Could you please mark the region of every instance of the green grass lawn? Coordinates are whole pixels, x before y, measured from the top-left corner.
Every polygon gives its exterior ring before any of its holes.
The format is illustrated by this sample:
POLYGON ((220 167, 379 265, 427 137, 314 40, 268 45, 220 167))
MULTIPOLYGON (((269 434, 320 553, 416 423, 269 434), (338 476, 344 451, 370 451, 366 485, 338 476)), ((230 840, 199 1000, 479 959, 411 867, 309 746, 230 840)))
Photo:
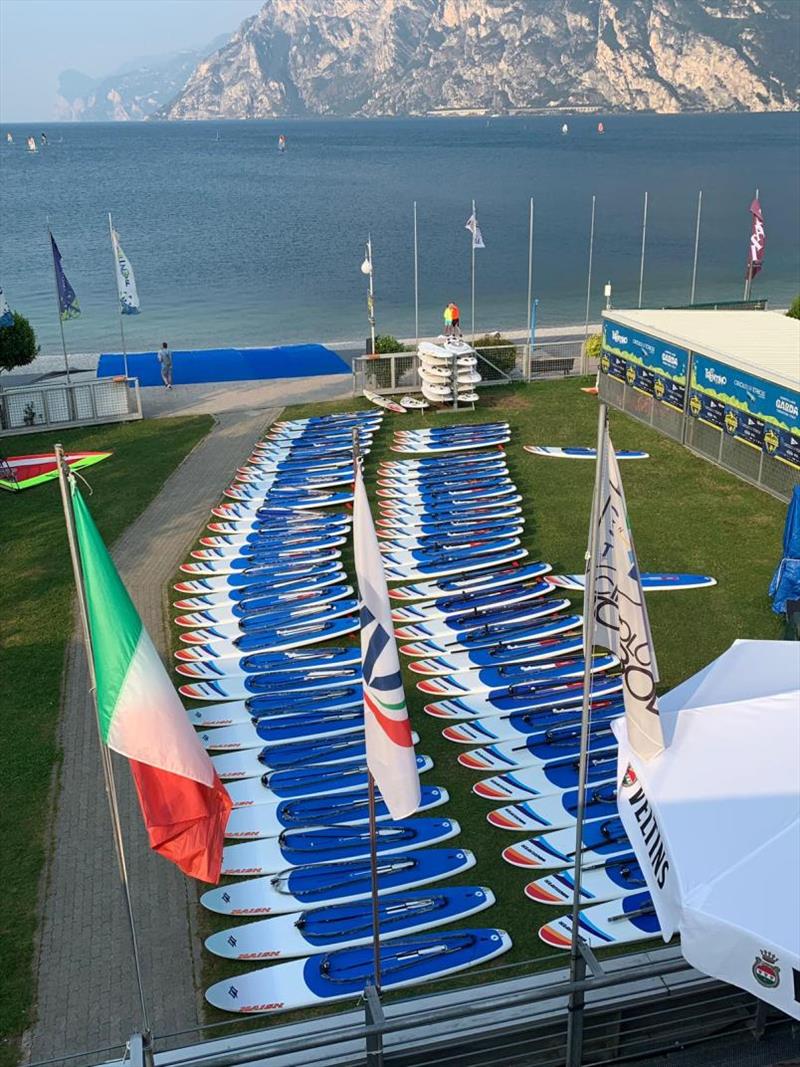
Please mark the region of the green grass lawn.
MULTIPOLYGON (((50 482, 18 493, 0 492, 0 526, 3 548, 3 580, 0 584, 0 613, 3 629, 0 657, 3 714, 0 718, 0 781, 2 785, 0 828, 4 849, 3 886, 7 903, 0 916, 0 966, 5 994, 0 1000, 0 1060, 15 1062, 16 1041, 30 1021, 33 996, 32 956, 37 920, 37 891, 45 857, 52 773, 60 758, 57 730, 64 656, 71 625, 71 606, 74 588, 58 482, 50 482)), ((155 420, 21 436, 4 440, 4 453, 14 455, 49 451, 58 440, 68 449, 113 450, 114 456, 83 473, 95 492, 91 498, 92 513, 107 543, 112 544, 157 494, 165 479, 212 427, 210 416, 155 420)))
MULTIPOLYGON (((651 594, 648 601, 663 690, 671 687, 709 662, 739 637, 780 639, 780 620, 771 612, 766 589, 780 554, 785 505, 720 470, 634 420, 612 410, 609 422, 615 447, 648 450, 651 460, 623 464, 623 477, 640 564, 643 570, 703 572, 716 576, 719 585, 709 590, 651 594)), ((524 539, 531 560, 546 559, 557 572, 581 572, 586 547, 594 467, 592 463, 532 457, 523 451, 523 444, 595 445, 597 400, 581 392, 575 379, 486 390, 475 413, 387 415, 366 465, 368 486, 373 490, 378 461, 398 457, 389 451, 393 429, 505 419, 512 425, 512 442, 507 448, 510 473, 523 496, 527 522, 524 539)), ((431 755, 436 765, 424 780, 447 787, 451 800, 440 812, 458 820, 463 830, 456 843, 475 852, 478 865, 458 881, 491 886, 497 898, 496 906, 472 920, 473 924, 501 926, 510 932, 515 948, 497 962, 527 967, 553 965, 553 952, 537 938, 538 927, 561 912, 529 903, 521 890, 534 875, 505 864, 500 850, 520 837, 491 827, 484 818, 493 805, 470 792, 478 776, 457 765, 455 756, 463 749, 441 738, 442 724, 423 713, 424 697, 414 687, 415 677, 405 670, 406 692, 413 723, 421 738, 417 751, 431 755)), ((352 400, 328 405, 306 405, 285 410, 284 419, 368 406, 364 400, 352 400)), ((204 984, 240 973, 246 966, 216 959, 205 953, 204 984)), ((226 918, 206 914, 202 920, 208 932, 222 928, 226 918)), ((209 1010, 209 1020, 221 1021, 223 1014, 209 1010)))

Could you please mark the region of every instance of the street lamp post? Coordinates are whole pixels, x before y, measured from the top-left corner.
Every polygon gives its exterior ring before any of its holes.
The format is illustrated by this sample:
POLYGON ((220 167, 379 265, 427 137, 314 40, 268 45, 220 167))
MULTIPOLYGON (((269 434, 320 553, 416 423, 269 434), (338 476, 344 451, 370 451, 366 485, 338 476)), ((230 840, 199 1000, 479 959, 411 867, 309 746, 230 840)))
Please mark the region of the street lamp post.
POLYGON ((367 301, 368 319, 370 327, 370 356, 376 356, 375 345, 376 341, 375 324, 374 289, 374 279, 371 236, 368 236, 366 247, 366 255, 364 260, 361 265, 361 272, 368 276, 369 282, 367 301))

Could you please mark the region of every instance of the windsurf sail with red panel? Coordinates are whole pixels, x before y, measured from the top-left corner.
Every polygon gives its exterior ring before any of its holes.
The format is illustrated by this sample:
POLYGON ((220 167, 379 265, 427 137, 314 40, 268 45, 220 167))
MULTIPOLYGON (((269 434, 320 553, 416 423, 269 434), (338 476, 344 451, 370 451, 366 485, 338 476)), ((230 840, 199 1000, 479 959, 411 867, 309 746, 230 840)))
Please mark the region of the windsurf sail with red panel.
MULTIPOLYGON (((57 479, 58 471, 54 453, 43 453, 6 457, 0 470, 0 488, 13 491, 29 488, 47 481, 57 479)), ((109 457, 113 453, 106 451, 97 451, 93 452, 75 452, 64 455, 67 462, 71 469, 79 469, 93 465, 109 457)))

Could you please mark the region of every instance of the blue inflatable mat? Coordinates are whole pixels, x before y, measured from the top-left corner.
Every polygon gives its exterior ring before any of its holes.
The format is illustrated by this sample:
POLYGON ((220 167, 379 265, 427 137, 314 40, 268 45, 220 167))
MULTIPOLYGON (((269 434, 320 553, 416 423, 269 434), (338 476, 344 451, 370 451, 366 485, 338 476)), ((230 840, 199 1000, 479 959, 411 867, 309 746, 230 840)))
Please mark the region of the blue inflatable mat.
MULTIPOLYGON (((173 385, 230 381, 246 381, 349 373, 350 369, 337 353, 318 343, 267 348, 179 350, 173 351, 173 385)), ((155 352, 128 354, 128 370, 131 377, 138 378, 142 387, 162 386, 161 371, 155 352)), ((97 371, 98 377, 111 377, 124 374, 124 363, 122 354, 113 353, 100 355, 97 371)))

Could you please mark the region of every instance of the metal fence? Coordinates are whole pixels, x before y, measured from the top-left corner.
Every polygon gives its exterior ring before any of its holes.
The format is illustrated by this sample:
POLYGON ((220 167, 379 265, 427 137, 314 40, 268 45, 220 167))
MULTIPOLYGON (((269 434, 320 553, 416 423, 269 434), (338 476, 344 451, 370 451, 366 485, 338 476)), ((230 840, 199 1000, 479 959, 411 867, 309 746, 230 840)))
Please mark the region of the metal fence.
POLYGON ((790 499, 795 484, 800 484, 800 472, 776 459, 683 412, 676 410, 606 374, 601 374, 599 392, 603 400, 687 447, 692 451, 750 483, 784 500, 790 499))
MULTIPOLYGON (((585 359, 583 340, 539 342, 531 346, 526 343, 482 347, 476 351, 478 362, 476 369, 483 379, 475 388, 525 381, 531 381, 574 376, 595 372, 596 360, 585 359)), ((385 395, 419 391, 422 383, 419 373, 419 360, 415 351, 399 353, 355 357, 352 362, 353 382, 353 395, 360 395, 365 389, 385 395)))
POLYGON ((0 435, 4 436, 41 431, 54 427, 62 428, 138 419, 142 417, 140 393, 138 379, 105 379, 51 383, 39 383, 5 389, 0 394, 0 435))
MULTIPOLYGON (((674 1065, 768 1065, 791 1054, 794 1038, 792 1020, 742 990, 715 981, 691 969, 675 946, 609 960, 581 983, 570 983, 564 968, 519 976, 519 966, 498 967, 491 972, 492 982, 469 987, 457 980, 430 984, 416 996, 382 1004, 371 989, 359 1005, 336 1015, 265 1029, 259 1019, 242 1020, 232 1033, 228 1023, 205 1027, 206 1040, 189 1045, 200 1031, 158 1036, 154 1039, 156 1067, 223 1067, 255 1063, 286 1067, 458 1067, 565 1067, 569 994, 583 993, 585 1002, 582 1052, 572 1060, 573 1067, 600 1067, 605 1064, 662 1062, 667 1053, 674 1065)), ((147 1067, 139 1040, 132 1040, 125 1057, 130 1067, 147 1067)))

